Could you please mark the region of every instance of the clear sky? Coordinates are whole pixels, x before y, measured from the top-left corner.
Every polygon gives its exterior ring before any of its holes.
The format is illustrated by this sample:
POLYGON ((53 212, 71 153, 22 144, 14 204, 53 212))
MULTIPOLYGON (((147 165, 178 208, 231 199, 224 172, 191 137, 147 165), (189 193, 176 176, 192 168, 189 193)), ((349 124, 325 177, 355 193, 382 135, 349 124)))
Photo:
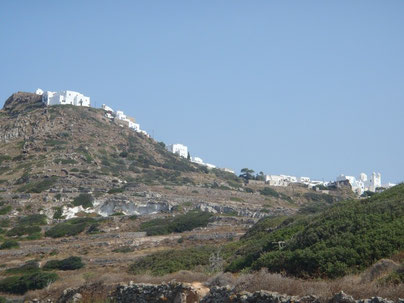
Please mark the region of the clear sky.
POLYGON ((206 1, 81 1, 1 0, 0 5, 0 105, 15 91, 33 91, 39 87, 45 90, 75 90, 91 97, 93 105, 105 103, 135 117, 142 127, 158 140, 167 143, 182 143, 190 147, 191 156, 199 156, 207 162, 237 170, 246 167, 272 174, 289 174, 327 180, 335 178, 338 174, 357 175, 361 172, 381 171, 383 181, 399 182, 404 180, 404 1, 240 1, 236 0, 206 1))

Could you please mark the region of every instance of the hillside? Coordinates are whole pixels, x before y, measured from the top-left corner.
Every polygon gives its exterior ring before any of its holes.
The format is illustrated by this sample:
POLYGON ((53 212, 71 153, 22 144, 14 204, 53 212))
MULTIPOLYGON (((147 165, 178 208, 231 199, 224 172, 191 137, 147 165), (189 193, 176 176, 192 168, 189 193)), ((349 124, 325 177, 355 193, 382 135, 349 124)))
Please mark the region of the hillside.
POLYGON ((227 268, 232 271, 238 271, 248 267, 256 270, 265 267, 274 272, 282 272, 301 277, 327 277, 334 278, 365 269, 380 259, 389 257, 404 250, 404 183, 391 189, 364 200, 349 200, 337 203, 325 211, 316 215, 304 216, 299 215, 285 219, 273 218, 266 218, 262 220, 247 233, 240 241, 242 245, 238 250, 235 258, 227 268), (285 247, 281 248, 276 242, 285 240, 285 247))
POLYGON ((235 271, 263 266, 259 257, 262 251, 271 252, 270 242, 288 238, 310 224, 310 218, 320 218, 319 212, 354 196, 349 187, 326 191, 317 191, 298 184, 282 187, 270 187, 262 182, 245 183, 243 179, 233 174, 200 166, 167 151, 163 143, 133 131, 106 117, 102 109, 70 106, 66 105, 45 107, 38 95, 22 92, 11 95, 0 112, 0 253, 2 260, 0 267, 0 292, 19 295, 40 289, 43 297, 58 297, 65 288, 107 280, 114 283, 140 279, 145 275, 174 274, 179 270, 194 270, 209 276, 225 268, 235 271), (214 253, 220 262, 212 270, 210 259, 214 253))
POLYGON ((29 200, 31 211, 43 210, 51 218, 58 207, 65 207, 64 211, 65 215, 72 216, 86 207, 65 209, 79 194, 91 194, 94 201, 91 211, 104 215, 108 215, 119 212, 129 214, 149 213, 148 208, 165 209, 186 202, 203 209, 214 209, 219 212, 236 213, 258 218, 272 214, 290 214, 296 211, 301 205, 309 203, 331 203, 347 197, 352 193, 337 190, 328 195, 314 192, 306 188, 296 187, 285 188, 264 192, 260 186, 253 185, 247 192, 242 180, 233 174, 214 169, 209 170, 166 151, 164 143, 156 141, 143 135, 132 131, 105 117, 105 112, 101 109, 71 106, 67 105, 46 107, 42 103, 39 95, 21 92, 12 95, 6 102, 0 116, 0 190, 5 193, 4 199, 14 198, 15 206, 29 200), (140 209, 130 204, 140 202, 144 204, 150 203, 149 207, 140 209), (52 207, 46 207, 47 202, 52 202, 52 207))

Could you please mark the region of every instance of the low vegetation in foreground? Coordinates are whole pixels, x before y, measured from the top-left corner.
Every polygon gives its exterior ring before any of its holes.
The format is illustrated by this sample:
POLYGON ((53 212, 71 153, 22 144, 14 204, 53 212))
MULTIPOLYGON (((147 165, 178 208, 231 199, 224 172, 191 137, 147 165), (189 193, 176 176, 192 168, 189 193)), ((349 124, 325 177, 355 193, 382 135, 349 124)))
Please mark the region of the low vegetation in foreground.
POLYGON ((21 295, 26 293, 27 291, 32 290, 43 289, 58 279, 58 274, 49 271, 58 270, 74 270, 82 268, 84 265, 80 257, 73 256, 62 260, 49 260, 41 269, 37 260, 32 260, 27 262, 21 266, 7 269, 5 273, 10 276, 0 280, 0 291, 2 292, 21 295))
MULTIPOLYGON (((260 221, 248 231, 246 235, 237 242, 225 245, 222 250, 227 252, 221 256, 227 271, 236 272, 267 268, 270 272, 287 274, 303 278, 315 277, 328 278, 335 278, 361 271, 382 258, 387 258, 404 249, 404 183, 384 192, 366 199, 356 200, 349 200, 337 203, 318 213, 312 214, 300 214, 290 217, 268 217, 260 221)), ((198 266, 207 266, 209 262, 209 255, 215 248, 205 248, 198 251, 193 248, 187 248, 179 251, 159 252, 139 259, 131 266, 131 271, 135 273, 150 272, 154 274, 165 274, 184 269, 191 270, 198 266)), ((397 277, 391 279, 401 279, 401 275, 397 277)))

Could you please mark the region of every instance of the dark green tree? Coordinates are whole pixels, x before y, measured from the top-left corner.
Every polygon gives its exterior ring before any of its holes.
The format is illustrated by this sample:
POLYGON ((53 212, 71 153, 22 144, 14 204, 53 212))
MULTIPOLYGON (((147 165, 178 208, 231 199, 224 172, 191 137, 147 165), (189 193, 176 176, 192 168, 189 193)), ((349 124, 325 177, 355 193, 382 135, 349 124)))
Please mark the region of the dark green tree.
POLYGON ((251 179, 254 179, 253 173, 254 175, 254 170, 247 168, 243 168, 242 170, 241 168, 241 173, 239 177, 243 178, 246 182, 247 181, 251 179))

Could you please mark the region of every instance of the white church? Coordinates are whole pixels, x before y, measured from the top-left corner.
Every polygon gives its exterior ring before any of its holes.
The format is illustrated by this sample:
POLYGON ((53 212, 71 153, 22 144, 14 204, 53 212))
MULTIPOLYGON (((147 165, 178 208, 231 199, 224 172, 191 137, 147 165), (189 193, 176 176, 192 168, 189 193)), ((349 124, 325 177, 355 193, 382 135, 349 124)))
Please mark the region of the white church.
POLYGON ((381 173, 373 172, 370 178, 364 173, 360 174, 358 180, 353 176, 349 176, 341 175, 337 177, 336 181, 343 181, 348 180, 351 186, 352 186, 352 190, 359 195, 363 194, 366 191, 376 192, 381 189, 387 189, 396 185, 391 183, 382 184, 381 179, 381 173))
POLYGON ((91 107, 90 98, 78 92, 68 90, 57 92, 48 91, 44 91, 41 89, 37 89, 35 93, 42 96, 42 100, 47 106, 54 105, 69 105, 80 106, 91 107))

